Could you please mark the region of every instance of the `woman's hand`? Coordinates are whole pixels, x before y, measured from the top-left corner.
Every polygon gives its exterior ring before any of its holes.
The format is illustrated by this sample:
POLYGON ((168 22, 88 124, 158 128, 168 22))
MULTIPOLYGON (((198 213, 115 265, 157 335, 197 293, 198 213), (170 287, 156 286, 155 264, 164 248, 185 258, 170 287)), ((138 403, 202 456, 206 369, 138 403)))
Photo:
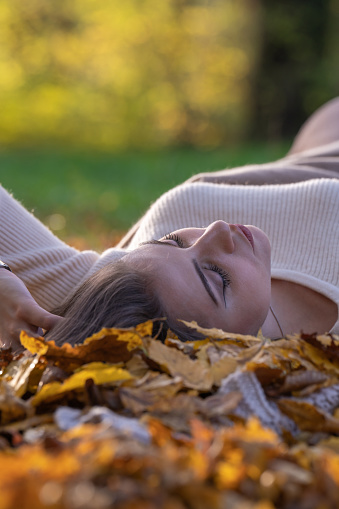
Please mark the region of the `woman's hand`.
POLYGON ((20 332, 24 330, 34 336, 41 335, 39 329, 50 330, 63 318, 52 314, 41 308, 33 298, 23 282, 13 273, 4 269, 0 269, 0 347, 12 347, 14 351, 22 348, 19 340, 20 332))

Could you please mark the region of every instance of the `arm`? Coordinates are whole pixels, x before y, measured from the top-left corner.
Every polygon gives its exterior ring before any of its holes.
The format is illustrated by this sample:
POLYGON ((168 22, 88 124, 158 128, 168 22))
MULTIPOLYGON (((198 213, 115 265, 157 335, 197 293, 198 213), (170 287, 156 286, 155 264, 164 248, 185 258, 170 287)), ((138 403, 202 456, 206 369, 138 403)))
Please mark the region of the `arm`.
POLYGON ((264 185, 285 184, 298 182, 320 178, 339 178, 339 171, 325 170, 317 168, 307 167, 302 167, 286 162, 286 166, 253 165, 242 168, 201 173, 190 178, 187 182, 191 183, 198 182, 208 182, 218 184, 241 185, 264 185))
POLYGON ((99 254, 92 251, 79 251, 67 245, 59 239, 35 217, 28 211, 4 189, 0 185, 0 259, 5 260, 14 272, 23 282, 36 302, 45 309, 50 311, 59 305, 80 282, 87 274, 99 258, 99 254))

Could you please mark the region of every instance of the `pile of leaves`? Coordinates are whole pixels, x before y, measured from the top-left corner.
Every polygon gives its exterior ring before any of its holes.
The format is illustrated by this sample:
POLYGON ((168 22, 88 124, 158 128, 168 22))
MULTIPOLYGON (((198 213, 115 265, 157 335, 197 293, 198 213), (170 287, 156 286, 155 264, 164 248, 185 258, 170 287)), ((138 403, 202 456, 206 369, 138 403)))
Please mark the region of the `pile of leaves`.
POLYGON ((201 341, 184 343, 169 335, 164 343, 151 337, 153 322, 148 322, 133 329, 105 329, 75 347, 66 343, 59 348, 52 341, 20 335, 26 353, 14 356, 9 349, 1 352, 0 405, 0 509, 20 508, 79 509, 95 508, 142 509, 269 509, 277 508, 330 509, 339 507, 339 411, 327 412, 310 403, 309 396, 339 383, 339 337, 298 335, 272 342, 261 337, 233 335, 216 330, 203 330, 191 324, 207 337, 201 341), (278 433, 263 425, 255 414, 243 419, 236 411, 245 396, 240 390, 221 391, 228 379, 238 373, 254 375, 268 401, 295 427, 293 432, 287 428, 278 433))

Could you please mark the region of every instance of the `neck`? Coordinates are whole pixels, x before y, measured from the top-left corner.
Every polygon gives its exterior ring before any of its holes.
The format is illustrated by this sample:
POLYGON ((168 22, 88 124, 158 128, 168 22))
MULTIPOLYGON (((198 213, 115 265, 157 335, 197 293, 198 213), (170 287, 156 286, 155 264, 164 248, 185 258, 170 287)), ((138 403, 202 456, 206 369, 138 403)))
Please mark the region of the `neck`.
POLYGON ((276 339, 284 337, 284 331, 283 326, 274 307, 273 308, 272 303, 269 308, 268 314, 262 327, 262 332, 264 336, 272 339, 276 339))
POLYGON ((335 303, 322 295, 310 289, 298 284, 280 280, 272 279, 270 308, 267 316, 262 328, 263 335, 272 338, 277 338, 282 336, 280 328, 282 329, 283 335, 297 333, 302 331, 309 334, 316 332, 320 334, 330 330, 336 321, 338 316, 338 309, 335 303))

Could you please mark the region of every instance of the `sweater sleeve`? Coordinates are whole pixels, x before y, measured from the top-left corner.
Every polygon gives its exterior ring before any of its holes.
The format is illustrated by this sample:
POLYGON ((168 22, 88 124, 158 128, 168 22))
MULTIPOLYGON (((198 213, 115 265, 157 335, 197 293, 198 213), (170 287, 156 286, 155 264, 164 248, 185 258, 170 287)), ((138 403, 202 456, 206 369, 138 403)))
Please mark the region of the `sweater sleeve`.
POLYGON ((0 259, 9 264, 15 274, 22 279, 37 302, 46 309, 50 310, 60 303, 69 293, 85 276, 99 258, 99 254, 93 251, 86 251, 80 252, 64 243, 59 239, 6 191, 0 187, 0 259))

